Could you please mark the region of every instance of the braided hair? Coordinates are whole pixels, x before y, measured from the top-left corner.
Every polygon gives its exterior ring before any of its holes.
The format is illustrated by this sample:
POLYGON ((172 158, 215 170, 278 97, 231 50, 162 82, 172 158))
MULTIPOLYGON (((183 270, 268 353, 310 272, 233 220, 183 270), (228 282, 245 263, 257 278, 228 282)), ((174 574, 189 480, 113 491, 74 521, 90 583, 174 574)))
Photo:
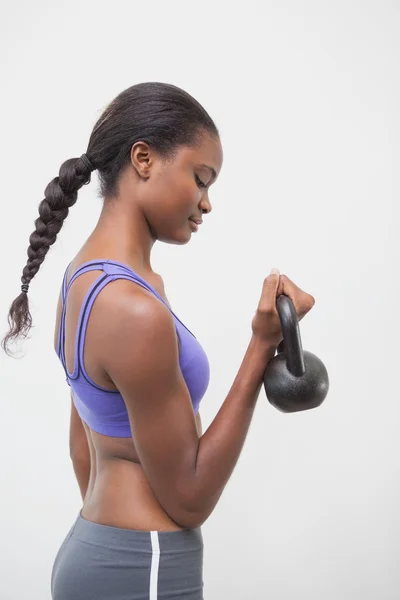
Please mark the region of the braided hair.
POLYGON ((40 268, 50 247, 55 241, 72 206, 76 203, 79 189, 84 185, 90 183, 92 170, 97 169, 100 185, 100 196, 105 199, 116 195, 120 176, 125 167, 129 164, 131 146, 140 140, 146 142, 165 160, 172 159, 179 146, 196 146, 200 135, 206 132, 218 138, 219 133, 215 124, 203 107, 190 94, 171 84, 155 82, 147 82, 132 86, 123 91, 108 105, 93 128, 86 153, 78 158, 69 159, 62 164, 58 175, 46 187, 43 200, 39 203, 39 216, 35 222, 35 230, 29 237, 28 260, 22 272, 21 283, 21 292, 12 303, 8 316, 9 330, 1 344, 5 352, 10 355, 9 343, 27 335, 32 325, 32 319, 29 308, 28 295, 29 284, 40 268))

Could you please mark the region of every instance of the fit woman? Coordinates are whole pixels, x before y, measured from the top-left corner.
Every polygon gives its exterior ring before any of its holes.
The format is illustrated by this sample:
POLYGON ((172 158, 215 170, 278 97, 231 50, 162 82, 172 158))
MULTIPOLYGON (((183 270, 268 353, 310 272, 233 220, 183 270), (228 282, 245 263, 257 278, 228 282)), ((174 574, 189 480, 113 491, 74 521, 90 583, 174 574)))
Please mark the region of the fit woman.
POLYGON ((31 324, 27 294, 29 285, 58 234, 81 187, 90 181, 91 172, 97 169, 104 206, 96 228, 65 270, 57 311, 54 343, 71 389, 70 453, 85 502, 56 556, 50 581, 53 600, 203 599, 203 544, 201 527, 214 508, 240 456, 261 386, 263 374, 282 337, 275 297, 283 292, 292 298, 300 320, 311 308, 315 300, 278 271, 264 279, 261 298, 252 323, 252 336, 236 378, 217 415, 205 433, 201 431, 199 405, 209 382, 209 362, 198 340, 171 309, 160 277, 151 268, 151 250, 156 241, 185 245, 211 210, 209 190, 221 171, 223 156, 218 130, 208 114, 191 95, 170 84, 144 83, 128 88, 111 102, 93 129, 85 155, 64 161, 57 176, 46 188, 28 250, 28 261, 22 273, 22 292, 10 308, 10 329, 3 346, 28 332, 31 324), (90 479, 84 466, 90 460, 90 479))

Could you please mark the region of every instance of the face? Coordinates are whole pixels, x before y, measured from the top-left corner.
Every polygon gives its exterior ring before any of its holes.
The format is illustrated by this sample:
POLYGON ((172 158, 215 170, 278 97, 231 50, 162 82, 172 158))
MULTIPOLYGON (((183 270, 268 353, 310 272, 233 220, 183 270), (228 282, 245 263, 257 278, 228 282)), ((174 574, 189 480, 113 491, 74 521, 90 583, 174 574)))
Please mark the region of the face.
MULTIPOLYGON (((223 157, 222 147, 220 141, 209 134, 203 134, 195 148, 184 146, 179 147, 174 158, 167 162, 163 160, 146 145, 139 143, 137 150, 133 147, 131 153, 132 161, 140 161, 135 163, 136 169, 141 175, 140 204, 151 229, 154 238, 167 243, 178 244, 186 244, 196 230, 193 220, 201 221, 211 210, 209 195, 209 189, 216 180, 222 167, 223 157), (146 174, 144 178, 142 168, 146 174)), ((201 230, 201 223, 197 226, 201 230)))

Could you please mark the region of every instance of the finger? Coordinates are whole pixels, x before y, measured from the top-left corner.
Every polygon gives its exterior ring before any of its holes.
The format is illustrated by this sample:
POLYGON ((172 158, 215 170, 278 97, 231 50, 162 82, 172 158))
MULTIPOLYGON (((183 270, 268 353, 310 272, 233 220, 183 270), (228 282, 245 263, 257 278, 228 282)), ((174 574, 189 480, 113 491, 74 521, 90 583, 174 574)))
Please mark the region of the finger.
POLYGON ((281 274, 280 278, 279 283, 276 294, 277 296, 277 297, 283 294, 284 292, 284 284, 282 278, 283 277, 281 274))
POLYGON ((281 275, 281 281, 283 290, 282 293, 290 297, 295 304, 299 299, 300 299, 306 295, 306 292, 299 287, 290 279, 285 275, 281 275))
POLYGON ((285 275, 281 275, 280 279, 282 283, 283 289, 283 293, 289 297, 290 297, 293 302, 294 306, 299 317, 301 318, 311 309, 315 302, 315 299, 309 294, 296 285, 296 284, 285 275))
POLYGON ((299 287, 288 277, 285 275, 281 275, 281 278, 280 278, 283 291, 284 294, 290 295, 290 293, 297 292, 301 291, 299 287))

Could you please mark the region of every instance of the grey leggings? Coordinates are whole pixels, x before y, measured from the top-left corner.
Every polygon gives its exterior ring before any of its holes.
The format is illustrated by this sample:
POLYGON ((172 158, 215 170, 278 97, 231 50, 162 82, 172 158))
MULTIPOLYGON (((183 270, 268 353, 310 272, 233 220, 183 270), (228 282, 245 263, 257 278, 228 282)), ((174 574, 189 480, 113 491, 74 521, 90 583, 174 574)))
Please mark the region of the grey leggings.
POLYGON ((172 532, 154 531, 143 531, 113 527, 92 522, 84 519, 79 512, 77 519, 62 544, 56 556, 51 575, 51 591, 53 600, 161 600, 168 599, 203 600, 203 540, 200 528, 172 532))

